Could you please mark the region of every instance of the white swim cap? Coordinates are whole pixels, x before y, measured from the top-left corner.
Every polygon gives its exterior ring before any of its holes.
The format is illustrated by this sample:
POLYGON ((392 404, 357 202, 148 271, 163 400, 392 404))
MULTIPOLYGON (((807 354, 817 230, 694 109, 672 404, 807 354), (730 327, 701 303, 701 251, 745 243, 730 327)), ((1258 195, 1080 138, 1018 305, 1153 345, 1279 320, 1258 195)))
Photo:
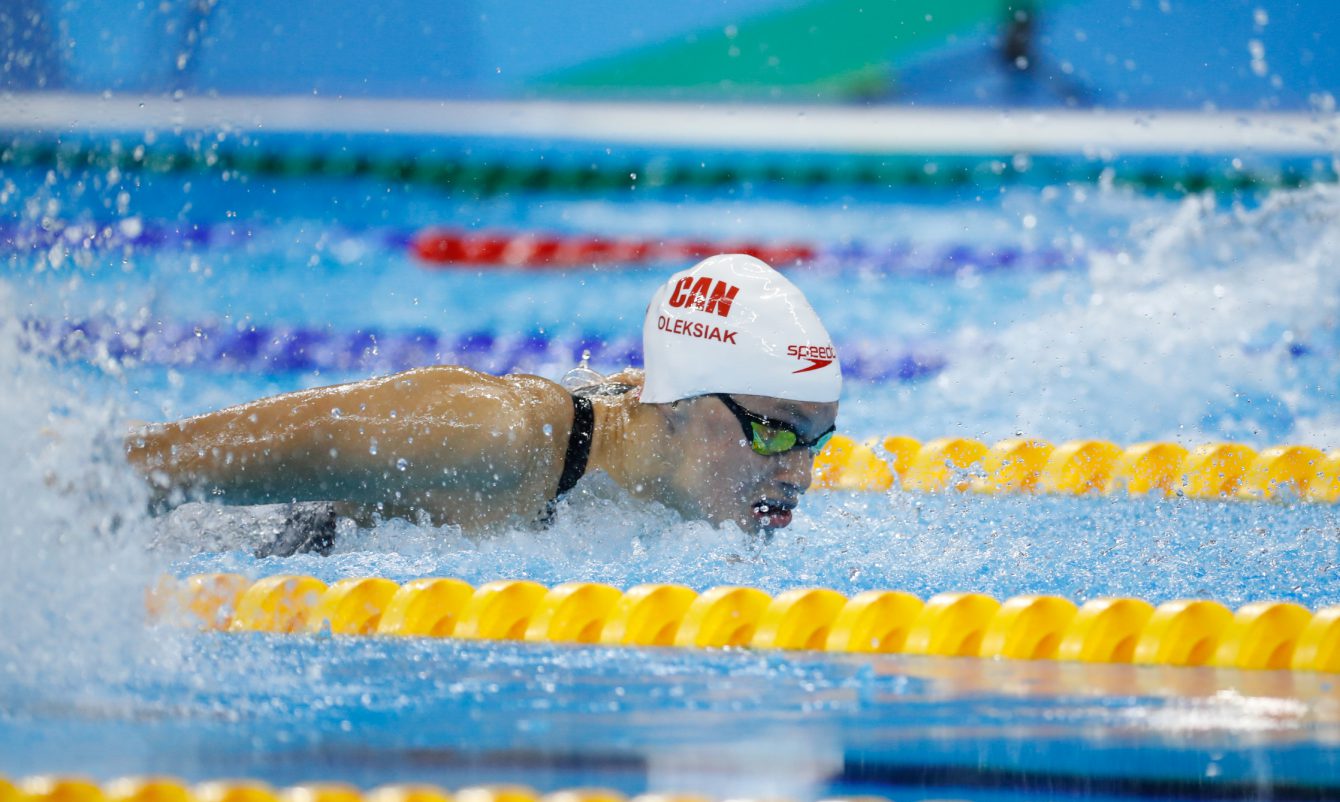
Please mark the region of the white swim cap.
POLYGON ((673 276, 655 293, 648 308, 643 331, 645 382, 640 399, 646 403, 666 403, 708 393, 750 394, 806 402, 835 402, 842 387, 840 366, 829 335, 800 290, 768 264, 745 254, 717 255, 673 276))

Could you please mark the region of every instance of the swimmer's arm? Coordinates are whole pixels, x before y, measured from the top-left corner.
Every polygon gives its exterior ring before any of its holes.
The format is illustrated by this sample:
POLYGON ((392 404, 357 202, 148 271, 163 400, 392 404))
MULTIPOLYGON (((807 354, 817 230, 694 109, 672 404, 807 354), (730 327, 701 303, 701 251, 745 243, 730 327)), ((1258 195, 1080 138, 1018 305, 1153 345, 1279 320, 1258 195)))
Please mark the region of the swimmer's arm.
POLYGON ((535 446, 532 426, 517 426, 526 405, 507 381, 460 368, 438 367, 412 371, 387 378, 285 394, 133 433, 126 441, 128 460, 148 479, 159 505, 172 505, 197 495, 236 505, 322 500, 375 504, 396 502, 433 488, 469 489, 504 488, 519 481, 535 446))

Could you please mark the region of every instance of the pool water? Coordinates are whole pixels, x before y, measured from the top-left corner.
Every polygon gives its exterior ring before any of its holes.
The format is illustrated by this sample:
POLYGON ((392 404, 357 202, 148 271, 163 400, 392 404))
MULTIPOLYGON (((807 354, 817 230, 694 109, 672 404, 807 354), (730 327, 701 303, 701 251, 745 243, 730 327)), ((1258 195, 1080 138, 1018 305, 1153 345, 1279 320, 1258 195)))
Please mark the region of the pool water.
POLYGON ((501 578, 763 588, 903 589, 923 597, 947 590, 1149 599, 1293 600, 1314 608, 1340 603, 1340 514, 1329 504, 811 493, 790 527, 767 542, 636 504, 598 476, 583 481, 549 531, 515 530, 482 537, 399 520, 340 531, 334 555, 255 559, 250 553, 278 512, 189 505, 159 520, 143 515, 144 492, 119 459, 117 437, 129 420, 173 419, 268 394, 442 361, 559 377, 587 347, 601 371, 636 362, 642 311, 654 287, 681 264, 613 265, 563 272, 431 267, 413 257, 405 240, 421 227, 812 243, 825 257, 789 270, 828 324, 848 373, 838 426, 853 436, 1104 438, 1340 447, 1340 190, 1329 184, 1259 195, 1170 197, 1092 184, 996 189, 750 191, 509 195, 481 198, 354 178, 76 173, 14 168, 0 189, 7 241, 0 281, 0 374, 12 388, 0 400, 14 458, 3 470, 0 579, 8 633, 0 644, 0 773, 168 774, 185 777, 256 776, 273 782, 430 780, 450 787, 507 779, 547 789, 577 785, 809 799, 840 793, 976 799, 1321 798, 1340 793, 1340 691, 1331 677, 1306 674, 810 655, 189 633, 144 625, 141 594, 159 572, 309 573, 320 578, 456 576, 474 584, 501 578), (61 233, 76 224, 108 229, 86 248, 61 233))

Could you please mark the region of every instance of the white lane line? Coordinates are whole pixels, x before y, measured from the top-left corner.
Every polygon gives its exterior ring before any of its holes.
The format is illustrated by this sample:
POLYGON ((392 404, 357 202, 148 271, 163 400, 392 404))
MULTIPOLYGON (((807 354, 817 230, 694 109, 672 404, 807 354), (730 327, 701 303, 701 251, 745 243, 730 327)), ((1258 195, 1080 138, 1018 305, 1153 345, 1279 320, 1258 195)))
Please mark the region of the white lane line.
POLYGON ((48 132, 137 132, 168 129, 379 134, 418 134, 572 140, 593 143, 841 153, 940 154, 1078 153, 1093 156, 1148 153, 1306 154, 1329 155, 1340 151, 1340 116, 1293 113, 940 109, 889 107, 873 108, 534 101, 453 101, 295 97, 170 98, 37 93, 0 96, 0 129, 48 132))

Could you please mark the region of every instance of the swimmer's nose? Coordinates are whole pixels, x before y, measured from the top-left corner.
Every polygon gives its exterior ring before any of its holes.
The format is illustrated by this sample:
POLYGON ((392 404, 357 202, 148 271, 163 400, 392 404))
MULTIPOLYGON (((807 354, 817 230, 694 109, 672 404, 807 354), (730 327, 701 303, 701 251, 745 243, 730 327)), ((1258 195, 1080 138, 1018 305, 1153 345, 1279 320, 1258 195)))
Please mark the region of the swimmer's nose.
POLYGON ((796 448, 777 456, 777 468, 774 478, 796 489, 797 495, 806 492, 812 484, 813 456, 808 448, 796 448))

